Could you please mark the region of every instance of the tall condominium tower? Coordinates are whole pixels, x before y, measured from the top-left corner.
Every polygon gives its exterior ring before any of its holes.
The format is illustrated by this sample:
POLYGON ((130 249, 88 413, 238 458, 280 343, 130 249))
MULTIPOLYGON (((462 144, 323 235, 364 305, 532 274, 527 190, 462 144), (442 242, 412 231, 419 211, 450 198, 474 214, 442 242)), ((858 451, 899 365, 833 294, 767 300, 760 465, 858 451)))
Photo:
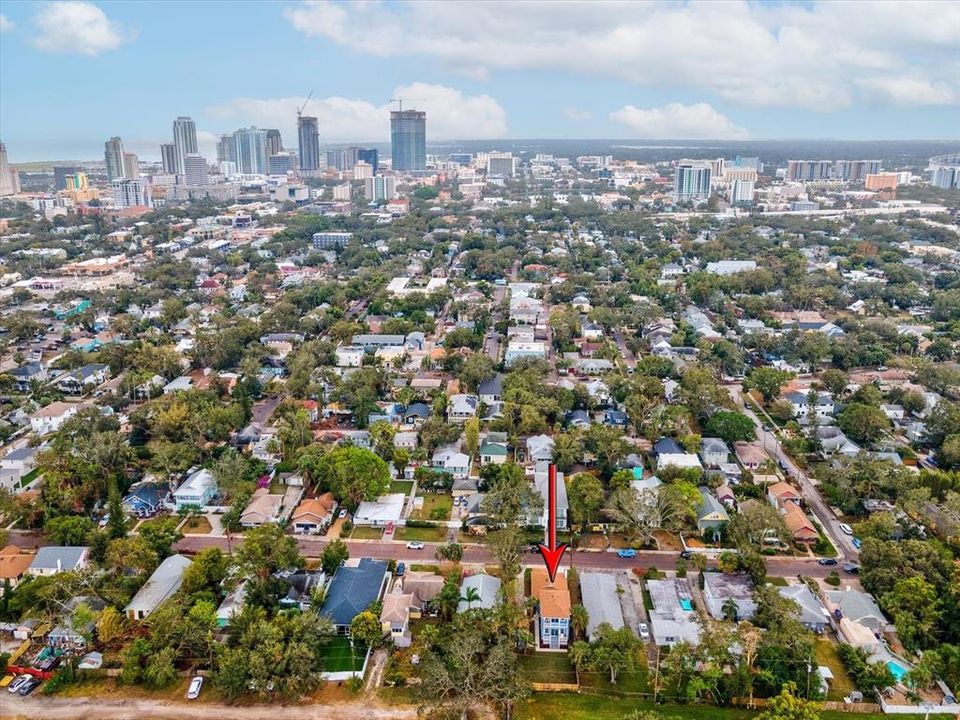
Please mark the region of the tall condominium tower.
POLYGON ((680 161, 677 165, 674 188, 674 197, 677 202, 686 201, 698 202, 708 200, 710 193, 711 174, 712 168, 710 161, 680 161))
POLYGON ((271 155, 276 155, 283 151, 283 147, 281 134, 278 129, 266 129, 266 145, 268 158, 271 155))
POLYGON ((175 145, 172 143, 165 143, 160 146, 163 171, 166 174, 176 174, 176 160, 175 145))
POLYGON ((235 139, 233 134, 221 135, 217 143, 217 162, 236 162, 236 146, 235 139))
POLYGON ((425 145, 426 129, 426 112, 411 110, 391 111, 391 134, 392 168, 398 171, 424 171, 426 167, 426 149, 425 145))
POLYGON ((107 177, 109 181, 124 178, 124 162, 123 158, 124 154, 121 137, 114 136, 105 142, 105 152, 104 156, 106 168, 107 177))
POLYGON ((123 152, 123 173, 124 177, 134 179, 138 178, 140 173, 138 156, 134 153, 130 152, 123 152))
POLYGON ((180 116, 173 122, 173 135, 175 151, 176 170, 177 174, 185 174, 185 158, 187 154, 194 154, 198 152, 196 130, 194 121, 189 117, 180 116))
POLYGON ((234 133, 237 169, 240 174, 268 174, 268 158, 266 150, 266 130, 251 127, 247 129, 239 129, 234 133))
POLYGON ((185 167, 184 184, 191 186, 202 186, 209 184, 208 175, 208 166, 205 158, 198 154, 192 153, 185 156, 185 167))
POLYGON ((299 166, 302 171, 314 171, 319 169, 320 161, 318 129, 318 121, 316 117, 310 116, 298 116, 298 125, 299 166))
POLYGON ((4 144, 0 141, 0 197, 4 197, 16 194, 20 192, 20 187, 18 171, 9 167, 6 149, 4 144))

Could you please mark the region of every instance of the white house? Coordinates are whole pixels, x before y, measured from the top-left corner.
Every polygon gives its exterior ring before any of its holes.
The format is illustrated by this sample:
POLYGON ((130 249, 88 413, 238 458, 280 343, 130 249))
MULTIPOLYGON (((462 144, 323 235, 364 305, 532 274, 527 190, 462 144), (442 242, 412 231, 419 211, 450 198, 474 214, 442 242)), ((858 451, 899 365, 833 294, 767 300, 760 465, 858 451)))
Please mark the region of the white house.
POLYGON ((28 572, 33 575, 48 576, 62 572, 77 571, 87 566, 90 548, 85 546, 74 547, 70 546, 48 546, 39 548, 29 567, 28 572))
POLYGON ((476 415, 479 402, 475 395, 459 394, 450 396, 447 411, 448 422, 463 422, 476 415))
POLYGON ((661 470, 667 467, 676 467, 684 469, 690 468, 695 469, 702 470, 702 466, 699 459, 696 455, 689 453, 664 453, 657 456, 657 469, 661 470))
POLYGON ((56 432, 68 420, 76 414, 79 404, 56 401, 29 416, 33 432, 40 435, 56 432))
POLYGON ((365 348, 353 345, 348 345, 336 348, 335 352, 336 360, 337 367, 360 367, 365 353, 365 348))
POLYGON ((209 469, 200 469, 189 476, 173 493, 174 501, 178 510, 185 506, 192 506, 205 507, 217 494, 218 490, 215 478, 209 469))
POLYGON ((400 519, 406 497, 405 493, 392 493, 380 497, 374 501, 365 501, 361 502, 354 514, 354 525, 384 526, 391 522, 396 524, 400 519))
POLYGON ((440 469, 450 474, 456 479, 462 479, 469 476, 471 463, 469 456, 455 449, 449 448, 440 448, 432 456, 431 463, 434 468, 440 469))
POLYGON ((526 459, 528 463, 534 463, 542 461, 551 461, 553 458, 554 439, 544 434, 528 437, 526 442, 527 450, 526 459))

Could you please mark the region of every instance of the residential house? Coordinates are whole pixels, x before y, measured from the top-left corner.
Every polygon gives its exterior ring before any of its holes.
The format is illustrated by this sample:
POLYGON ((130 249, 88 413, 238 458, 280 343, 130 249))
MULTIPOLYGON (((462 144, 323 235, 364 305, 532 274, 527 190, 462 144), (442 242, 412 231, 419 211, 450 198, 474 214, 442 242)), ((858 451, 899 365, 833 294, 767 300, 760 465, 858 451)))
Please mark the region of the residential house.
POLYGON ((460 587, 460 595, 461 599, 456 612, 461 613, 473 609, 492 609, 497 602, 501 586, 500 579, 484 573, 478 573, 465 577, 462 581, 460 587), (469 602, 463 598, 469 597, 471 588, 475 591, 479 599, 469 602))
POLYGON ((888 621, 871 595, 864 592, 848 588, 844 590, 831 590, 826 592, 827 608, 836 618, 845 618, 864 626, 874 633, 885 633, 893 630, 894 626, 888 621))
POLYGON ((47 546, 39 548, 29 567, 29 573, 33 575, 50 576, 62 572, 77 571, 87 566, 89 557, 89 547, 83 546, 72 547, 68 546, 47 546))
POLYGON ((697 508, 697 528, 702 535, 717 531, 729 521, 729 516, 723 504, 713 495, 708 487, 703 486, 699 488, 701 501, 697 508))
POLYGON ((218 627, 223 628, 227 627, 235 616, 241 613, 244 605, 247 588, 247 581, 242 581, 235 589, 228 593, 219 606, 216 613, 218 627))
POLYGON ((728 510, 733 509, 736 505, 736 497, 732 489, 728 485, 722 484, 713 490, 716 497, 728 510))
POLYGON ((247 506, 241 515, 240 522, 244 528, 258 527, 266 523, 274 523, 279 520, 284 494, 271 494, 268 488, 262 487, 255 490, 247 506))
POLYGON ((667 467, 673 467, 683 469, 691 469, 702 470, 702 466, 697 455, 690 453, 666 453, 657 455, 657 467, 658 471, 662 470, 667 467))
POLYGON ((3 596, 3 589, 7 584, 11 589, 15 588, 24 577, 28 574, 30 566, 34 559, 33 555, 22 552, 21 548, 14 545, 9 545, 0 550, 0 596, 3 596))
MULTIPOLYGON (((549 482, 548 463, 542 462, 537 465, 534 475, 534 491, 541 496, 543 503, 539 516, 529 518, 530 524, 542 527, 547 527, 549 516, 548 494, 549 482)), ((569 509, 567 490, 563 473, 558 471, 556 475, 556 530, 564 531, 568 529, 569 525, 568 521, 569 509)))
POLYGON ((553 438, 547 435, 537 435, 526 438, 526 462, 531 464, 544 461, 548 462, 552 460, 554 443, 553 438))
POLYGON ((839 427, 833 426, 817 426, 816 433, 820 441, 821 451, 821 455, 826 458, 836 455, 841 455, 847 457, 854 457, 860 454, 861 448, 847 437, 839 427))
POLYGON ((547 357, 547 345, 543 342, 536 341, 524 342, 513 340, 508 343, 504 358, 504 364, 509 367, 519 360, 527 358, 544 359, 547 357))
POLYGON ((362 558, 357 561, 350 561, 338 568, 328 586, 325 601, 319 614, 330 619, 338 635, 349 635, 351 622, 358 614, 366 610, 382 597, 390 577, 386 562, 369 558, 362 558))
POLYGON ((122 501, 123 506, 125 510, 139 518, 145 518, 153 516, 162 509, 165 501, 169 494, 169 486, 165 483, 143 481, 131 486, 122 501))
POLYGON ((445 582, 445 578, 436 573, 425 571, 417 571, 409 570, 402 578, 402 587, 404 592, 413 594, 414 600, 412 606, 411 617, 419 617, 423 611, 439 594, 445 582))
POLYGON ((799 505, 788 502, 783 511, 783 516, 784 522, 791 535, 794 542, 800 544, 811 544, 816 543, 819 537, 819 533, 816 527, 799 505))
POLYGON ((18 481, 23 477, 33 471, 36 467, 36 458, 39 448, 26 446, 12 450, 0 459, 0 472, 5 475, 9 474, 18 481))
POLYGON ((167 395, 186 391, 192 389, 194 384, 192 376, 180 376, 163 386, 163 394, 167 395))
POLYGON ((571 600, 565 572, 559 570, 552 583, 545 568, 536 567, 531 570, 531 597, 536 598, 537 606, 535 620, 537 631, 538 644, 541 649, 559 650, 567 647, 570 637, 571 600))
POLYGON ((416 431, 399 431, 394 434, 394 447, 398 449, 404 449, 411 452, 417 448, 418 444, 418 435, 416 431))
POLYGON ((734 451, 738 461, 744 469, 751 471, 757 470, 770 460, 760 443, 752 442, 738 441, 734 443, 734 451))
POLYGON ((31 428, 36 435, 43 435, 58 431, 63 424, 77 413, 79 407, 78 403, 70 403, 59 401, 55 401, 29 416, 31 428))
POLYGON ((726 619, 725 607, 733 608, 734 603, 736 605, 736 621, 752 619, 758 608, 753 595, 754 585, 746 574, 728 574, 716 572, 707 572, 702 575, 704 579, 703 596, 711 616, 718 620, 726 619))
POLYGON ((416 402, 407 407, 403 415, 403 420, 404 424, 418 427, 424 423, 430 416, 430 408, 426 403, 420 402, 416 402))
POLYGON ((411 640, 409 629, 409 624, 414 597, 411 593, 403 593, 398 584, 393 592, 388 593, 383 597, 382 606, 379 618, 381 623, 382 632, 389 637, 396 647, 409 647, 411 640))
POLYGON ((479 454, 482 465, 495 464, 499 465, 503 464, 507 461, 508 453, 508 445, 506 441, 496 441, 489 439, 492 433, 487 435, 479 450, 479 454))
POLYGON ((384 495, 373 501, 362 501, 353 515, 353 521, 355 525, 360 525, 380 527, 400 520, 406 498, 405 493, 393 493, 384 495))
POLYGON ((89 388, 99 386, 108 380, 110 376, 109 366, 104 364, 88 364, 56 377, 52 384, 66 394, 75 396, 84 394, 89 388))
POLYGON ((335 353, 336 363, 338 367, 345 368, 356 368, 361 367, 365 351, 363 347, 352 345, 347 345, 336 348, 335 353))
POLYGON ((576 362, 574 366, 575 372, 581 376, 590 376, 604 374, 613 370, 615 366, 610 360, 594 358, 585 358, 576 362))
POLYGON ((590 572, 581 572, 579 577, 582 602, 588 613, 588 621, 586 633, 588 639, 593 639, 598 627, 602 624, 607 624, 614 630, 622 628, 624 624, 623 616, 617 591, 617 583, 614 575, 608 573, 590 572))
POLYGON ((191 560, 182 555, 177 554, 168 557, 160 564, 124 609, 125 615, 131 620, 137 621, 145 619, 180 588, 185 570, 192 564, 191 560))
POLYGON ((492 377, 485 380, 479 384, 478 391, 479 398, 482 403, 489 405, 502 401, 503 386, 504 374, 498 373, 492 377))
POLYGON ((782 597, 795 603, 800 609, 800 622, 809 629, 819 634, 823 632, 828 623, 828 613, 810 589, 804 582, 800 584, 781 587, 777 590, 782 597))
POLYGON ((447 447, 436 450, 431 459, 431 463, 432 467, 447 473, 453 476, 455 480, 469 477, 471 465, 471 461, 470 457, 454 448, 447 447))
POLYGON ((476 416, 479 402, 477 397, 473 395, 461 394, 456 394, 449 397, 447 409, 447 418, 450 423, 461 423, 471 418, 476 416))
POLYGON ((767 492, 767 498, 771 505, 778 510, 784 510, 787 504, 799 506, 802 504, 802 494, 787 482, 780 481, 768 487, 767 492))
POLYGON ((653 607, 648 613, 653 639, 658 646, 671 648, 678 643, 684 642, 695 646, 699 644, 701 628, 694 606, 691 586, 687 578, 671 578, 662 580, 647 580, 646 585, 653 607))
POLYGON ((674 439, 666 437, 662 437, 653 444, 653 455, 655 456, 677 454, 683 454, 684 450, 674 439))
POLYGON ((314 498, 304 499, 292 513, 291 522, 295 534, 315 534, 321 532, 332 524, 337 508, 337 503, 332 493, 328 492, 314 498))
POLYGON ((802 424, 812 422, 815 417, 817 424, 825 424, 833 418, 835 406, 832 396, 827 392, 819 392, 815 401, 811 407, 808 398, 808 393, 798 392, 790 392, 783 397, 791 406, 795 417, 802 424))
POLYGON ((626 412, 619 410, 606 410, 604 413, 604 424, 612 427, 625 428, 629 425, 629 418, 626 412))
POLYGON ((218 495, 217 483, 211 471, 207 469, 201 469, 190 474, 187 478, 172 494, 178 511, 185 506, 204 508, 218 495))
POLYGON ((41 362, 30 362, 8 371, 8 374, 14 379, 17 391, 23 393, 29 392, 31 388, 32 383, 41 383, 47 380, 47 371, 41 362))
POLYGON ((717 468, 728 462, 729 456, 729 451, 725 442, 719 438, 702 438, 700 446, 700 456, 707 467, 717 468))

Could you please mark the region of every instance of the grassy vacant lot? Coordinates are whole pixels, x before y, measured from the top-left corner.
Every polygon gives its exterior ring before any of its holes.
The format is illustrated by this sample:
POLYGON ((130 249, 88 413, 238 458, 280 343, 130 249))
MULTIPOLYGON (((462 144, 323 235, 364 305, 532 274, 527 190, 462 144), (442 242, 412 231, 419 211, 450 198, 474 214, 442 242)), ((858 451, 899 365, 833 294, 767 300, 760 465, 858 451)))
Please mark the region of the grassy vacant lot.
POLYGON ((413 481, 395 480, 390 483, 389 493, 402 493, 408 496, 413 487, 414 483, 413 481))
POLYGON ((827 696, 827 700, 841 700, 856 688, 849 677, 839 656, 834 642, 824 637, 818 639, 815 646, 815 655, 817 664, 827 666, 833 674, 834 678, 830 684, 827 696))
MULTIPOLYGON (((656 710, 663 715, 664 720, 749 720, 757 716, 757 712, 739 709, 725 709, 702 705, 669 705, 655 706, 651 701, 568 693, 537 693, 517 705, 514 716, 517 720, 620 720, 633 710, 656 710)), ((833 711, 822 711, 822 720, 835 720, 855 718, 859 720, 878 720, 888 717, 882 714, 860 713, 855 714, 833 711)), ((905 715, 897 717, 903 720, 919 720, 923 715, 905 715)))
POLYGON ((450 495, 435 493, 429 493, 421 496, 423 499, 423 504, 422 508, 415 510, 412 517, 416 519, 427 520, 433 520, 440 519, 434 516, 434 511, 439 509, 443 511, 443 519, 449 519, 453 504, 453 499, 450 495))
POLYGON ((532 654, 521 656, 520 661, 520 672, 528 682, 546 683, 576 683, 576 675, 566 653, 555 653, 537 652, 532 654))
POLYGON ((423 528, 402 526, 404 527, 398 527, 395 533, 395 539, 405 541, 438 542, 445 542, 447 535, 447 527, 429 527, 423 528))
POLYGON ((364 526, 354 526, 349 536, 350 539, 356 539, 379 540, 382 538, 383 528, 364 526))
POLYGON ((354 669, 359 673, 363 665, 366 649, 359 645, 353 649, 354 658, 351 662, 351 648, 349 638, 338 636, 329 643, 323 646, 321 652, 324 670, 328 672, 342 672, 354 669))
POLYGON ((193 516, 188 519, 182 528, 182 533, 201 534, 207 534, 211 532, 212 528, 211 524, 207 518, 203 516, 193 516))

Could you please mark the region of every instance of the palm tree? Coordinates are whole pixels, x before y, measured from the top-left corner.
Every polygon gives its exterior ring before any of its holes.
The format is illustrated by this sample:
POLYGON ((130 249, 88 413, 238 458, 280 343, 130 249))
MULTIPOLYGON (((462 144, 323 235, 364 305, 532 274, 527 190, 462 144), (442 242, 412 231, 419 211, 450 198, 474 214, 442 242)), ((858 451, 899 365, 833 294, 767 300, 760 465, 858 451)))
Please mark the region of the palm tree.
POLYGON ((579 638, 584 637, 589 621, 589 614, 586 608, 580 604, 576 604, 571 611, 571 628, 575 637, 579 638))
POLYGON ((576 641, 569 646, 568 654, 571 663, 574 667, 576 675, 577 683, 579 686, 579 674, 581 670, 588 662, 591 652, 591 646, 586 641, 576 641))
POLYGON ((472 609, 472 602, 478 602, 482 599, 479 590, 475 587, 468 587, 464 595, 459 598, 461 602, 467 602, 468 609, 472 609))
POLYGON ((739 614, 739 607, 735 599, 729 596, 723 603, 721 607, 721 610, 723 618, 732 622, 736 622, 739 614))

